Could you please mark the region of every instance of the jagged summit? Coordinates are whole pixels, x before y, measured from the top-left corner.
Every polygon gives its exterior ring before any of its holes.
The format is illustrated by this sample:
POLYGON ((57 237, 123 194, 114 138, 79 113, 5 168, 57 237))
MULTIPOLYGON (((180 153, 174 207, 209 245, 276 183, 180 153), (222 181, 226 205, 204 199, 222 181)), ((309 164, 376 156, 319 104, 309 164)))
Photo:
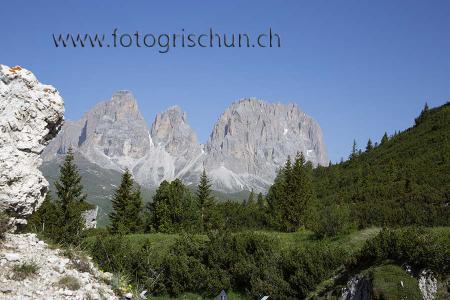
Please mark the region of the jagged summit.
POLYGON ((211 170, 216 186, 224 184, 223 189, 263 189, 273 181, 279 168, 285 161, 288 155, 294 156, 299 151, 304 153, 306 158, 315 165, 327 163, 328 159, 320 127, 313 119, 304 113, 294 104, 269 103, 255 98, 246 98, 232 104, 220 117, 214 126, 213 131, 207 143, 206 148, 208 155, 205 161, 206 170, 211 170), (223 180, 224 176, 228 180, 223 180))
POLYGON ((69 143, 89 161, 97 164, 102 167, 121 171, 125 168, 130 169, 139 183, 148 187, 156 187, 163 180, 172 180, 179 177, 187 184, 196 184, 204 167, 213 181, 214 188, 221 191, 233 192, 245 189, 263 191, 272 183, 277 171, 289 155, 295 155, 299 150, 315 165, 328 163, 328 159, 320 127, 313 119, 300 110, 296 104, 269 103, 255 98, 244 98, 231 104, 218 119, 206 144, 201 146, 194 131, 189 125, 187 115, 179 106, 172 106, 163 112, 157 114, 149 130, 139 110, 137 103, 132 93, 128 91, 119 91, 114 94, 110 100, 98 104, 78 121, 67 122, 61 133, 46 150, 43 156, 45 160, 51 160, 64 153, 69 143))

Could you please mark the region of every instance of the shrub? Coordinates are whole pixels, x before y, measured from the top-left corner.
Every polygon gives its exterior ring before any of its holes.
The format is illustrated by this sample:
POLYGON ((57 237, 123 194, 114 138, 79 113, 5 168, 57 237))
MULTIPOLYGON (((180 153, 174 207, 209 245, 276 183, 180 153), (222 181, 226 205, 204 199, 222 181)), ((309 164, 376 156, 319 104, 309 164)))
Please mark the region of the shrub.
POLYGON ((78 279, 73 276, 67 275, 65 276, 64 276, 58 281, 58 285, 63 288, 66 288, 73 291, 80 289, 81 285, 78 279))
POLYGON ((186 291, 204 291, 207 279, 207 266, 203 263, 202 258, 204 254, 204 245, 198 241, 194 240, 191 236, 183 235, 172 248, 163 263, 164 273, 164 285, 168 293, 172 295, 177 296, 186 291))
POLYGON ((234 234, 222 233, 211 236, 209 242, 197 241, 188 236, 182 236, 172 248, 163 264, 164 274, 164 286, 167 292, 172 295, 178 295, 184 292, 195 292, 200 293, 207 297, 215 296, 223 289, 230 289, 247 294, 253 298, 260 298, 265 295, 283 295, 289 288, 288 284, 284 281, 280 266, 281 256, 276 240, 270 238, 266 235, 248 232, 234 234))
POLYGON ((37 274, 39 269, 39 268, 35 262, 27 263, 26 262, 19 265, 15 265, 13 268, 13 279, 18 280, 22 280, 26 278, 37 274))
POLYGON ((6 231, 7 233, 10 228, 9 219, 9 218, 7 214, 2 212, 0 212, 0 239, 3 239, 5 235, 6 231))
POLYGON ((331 204, 332 205, 327 205, 319 210, 316 222, 314 222, 313 226, 315 234, 320 238, 327 237, 331 237, 339 235, 339 234, 348 233, 352 226, 350 220, 350 211, 347 206, 343 205, 331 204))
POLYGON ((384 229, 374 238, 368 241, 354 259, 348 263, 348 268, 351 269, 363 268, 367 266, 379 263, 385 260, 393 260, 399 264, 407 263, 414 269, 428 268, 438 273, 447 274, 450 270, 450 241, 447 237, 443 237, 429 229, 412 227, 401 229, 384 229))
POLYGON ((71 264, 74 268, 80 272, 91 273, 91 267, 90 263, 86 258, 79 256, 72 259, 71 260, 71 264))
POLYGON ((288 282, 292 293, 288 296, 301 299, 305 298, 309 292, 313 290, 315 286, 325 279, 332 276, 334 271, 344 262, 346 255, 339 247, 333 246, 327 242, 324 241, 289 251, 285 255, 283 259, 283 272, 285 280, 288 282))

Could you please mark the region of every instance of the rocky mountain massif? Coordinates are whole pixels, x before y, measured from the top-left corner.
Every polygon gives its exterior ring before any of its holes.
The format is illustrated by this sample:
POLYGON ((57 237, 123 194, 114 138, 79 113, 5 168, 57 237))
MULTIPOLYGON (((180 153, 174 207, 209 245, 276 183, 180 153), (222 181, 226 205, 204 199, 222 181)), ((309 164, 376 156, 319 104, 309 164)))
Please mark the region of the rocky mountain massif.
POLYGON ((246 190, 264 191, 273 181, 279 168, 285 161, 288 155, 294 156, 300 150, 313 165, 325 165, 329 163, 320 127, 314 120, 303 112, 294 104, 269 103, 255 99, 243 99, 231 105, 220 117, 216 123, 206 145, 200 144, 195 133, 188 123, 186 113, 176 106, 168 108, 164 113, 158 113, 150 129, 147 126, 130 91, 119 91, 112 96, 111 100, 99 103, 79 120, 66 122, 60 133, 45 150, 42 157, 47 162, 56 161, 71 145, 77 153, 88 161, 106 169, 121 171, 127 168, 132 171, 136 180, 146 188, 156 188, 162 180, 172 180, 179 177, 188 185, 197 183, 200 173, 205 168, 212 180, 214 189, 223 192, 234 192, 246 190))
POLYGON ((26 223, 25 217, 29 216, 42 202, 48 189, 48 183, 38 169, 42 162, 40 155, 46 145, 58 132, 63 122, 64 105, 62 99, 55 88, 49 85, 41 84, 31 72, 20 67, 11 68, 0 64, 0 211, 5 211, 14 218, 15 225, 26 223))

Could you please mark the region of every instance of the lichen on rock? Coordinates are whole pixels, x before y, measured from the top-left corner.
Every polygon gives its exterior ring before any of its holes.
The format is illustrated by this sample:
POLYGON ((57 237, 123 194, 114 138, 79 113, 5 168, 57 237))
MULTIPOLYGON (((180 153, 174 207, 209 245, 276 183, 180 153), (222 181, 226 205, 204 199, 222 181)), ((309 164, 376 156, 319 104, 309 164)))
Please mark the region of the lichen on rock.
POLYGON ((40 155, 46 145, 59 131, 63 123, 64 107, 63 99, 54 87, 40 83, 30 71, 20 67, 11 68, 0 64, 0 211, 6 211, 13 219, 13 225, 26 224, 25 218, 35 211, 43 201, 48 190, 48 183, 38 169, 42 162, 40 155))

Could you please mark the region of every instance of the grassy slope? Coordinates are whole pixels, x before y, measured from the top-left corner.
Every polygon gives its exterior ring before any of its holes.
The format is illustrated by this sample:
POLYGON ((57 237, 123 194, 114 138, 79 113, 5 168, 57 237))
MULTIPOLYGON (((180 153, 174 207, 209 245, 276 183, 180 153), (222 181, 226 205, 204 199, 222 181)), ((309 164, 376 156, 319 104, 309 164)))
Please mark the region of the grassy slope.
MULTIPOLYGON (((152 233, 150 234, 132 234, 127 236, 128 239, 132 241, 132 245, 138 247, 147 242, 150 244, 154 251, 155 256, 162 257, 175 242, 179 236, 179 234, 152 233)), ((332 243, 338 246, 342 246, 350 252, 356 251, 361 248, 365 241, 375 236, 379 232, 380 228, 369 228, 360 231, 356 231, 347 235, 338 236, 329 240, 332 243)), ((292 249, 299 246, 318 242, 314 237, 313 233, 309 231, 301 231, 292 233, 288 233, 265 231, 259 231, 259 232, 275 238, 279 240, 282 249, 292 249)), ((197 239, 206 241, 209 238, 205 235, 195 235, 197 239)), ((90 237, 86 240, 88 244, 92 243, 96 237, 90 237)))
POLYGON ((372 279, 372 288, 373 294, 376 299, 402 299, 421 300, 422 298, 418 285, 418 280, 408 274, 399 266, 388 264, 384 265, 375 267, 369 270, 369 275, 372 279))

